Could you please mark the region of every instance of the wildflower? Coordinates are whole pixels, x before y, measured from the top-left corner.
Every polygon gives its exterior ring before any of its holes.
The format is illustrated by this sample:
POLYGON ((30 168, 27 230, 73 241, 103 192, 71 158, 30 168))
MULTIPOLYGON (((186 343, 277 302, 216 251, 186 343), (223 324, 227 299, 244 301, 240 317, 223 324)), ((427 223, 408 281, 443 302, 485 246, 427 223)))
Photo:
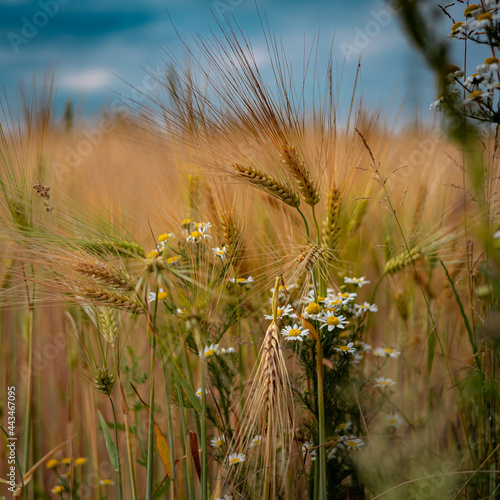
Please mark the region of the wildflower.
POLYGON ((441 111, 443 108, 445 103, 445 99, 443 94, 439 94, 436 101, 433 101, 429 106, 429 110, 432 111, 441 111))
POLYGON ((343 292, 337 294, 337 298, 341 299, 343 304, 346 304, 351 301, 354 300, 357 295, 356 293, 351 293, 343 292))
POLYGON ((379 377, 374 379, 376 383, 374 387, 382 388, 381 389, 394 386, 396 382, 389 378, 379 377))
POLYGON ((455 37, 465 33, 467 28, 468 28, 468 23, 460 22, 460 21, 453 24, 450 31, 449 37, 455 37))
POLYGON ((478 30, 482 30, 488 27, 492 24, 493 20, 493 14, 490 12, 486 12, 479 15, 478 15, 475 21, 473 22, 472 27, 478 30))
POLYGON ((225 437, 224 435, 220 435, 222 436, 214 437, 210 442, 211 446, 214 447, 219 447, 223 445, 225 441, 225 437))
POLYGON ((316 460, 316 451, 318 451, 314 448, 315 444, 311 441, 307 441, 303 443, 302 449, 304 453, 308 453, 311 457, 311 460, 314 461, 316 460))
POLYGON ((63 485, 56 485, 51 491, 52 493, 57 494, 62 494, 65 490, 63 485))
POLYGON ((80 457, 76 459, 74 463, 75 466, 84 465, 87 463, 87 459, 84 457, 80 457))
POLYGON ((59 464, 59 461, 56 459, 51 459, 47 462, 46 466, 48 469, 52 469, 56 468, 59 464))
POLYGON ((69 457, 65 458, 64 457, 61 461, 61 464, 66 465, 70 465, 72 461, 73 460, 69 457))
POLYGON ((314 290, 310 290, 307 296, 308 301, 311 302, 315 302, 317 298, 318 305, 319 304, 324 303, 326 299, 326 297, 320 296, 319 295, 316 297, 314 290))
POLYGON ((466 80, 464 84, 467 88, 470 88, 470 86, 477 86, 485 81, 485 76, 479 73, 474 73, 469 76, 466 80))
POLYGON ((351 278, 347 277, 344 278, 344 283, 349 284, 353 284, 358 285, 359 289, 360 288, 364 285, 370 283, 370 281, 364 279, 366 278, 364 276, 360 278, 354 278, 356 277, 351 278))
POLYGON ((394 428, 395 429, 399 428, 403 423, 403 419, 397 414, 387 414, 386 417, 386 424, 390 427, 394 428))
POLYGON ((187 242, 198 243, 203 239, 211 237, 207 234, 198 230, 191 232, 187 238, 186 237, 187 242))
POLYGON ((481 10, 480 6, 476 4, 470 4, 470 5, 466 7, 463 14, 466 18, 471 17, 476 17, 480 14, 481 10))
POLYGON ((353 354, 357 351, 355 347, 353 342, 351 342, 346 345, 346 346, 335 347, 334 349, 337 351, 342 353, 343 354, 353 354))
POLYGON ((240 285, 248 284, 254 282, 254 279, 250 276, 246 277, 248 278, 234 278, 230 280, 232 283, 236 283, 240 285))
POLYGON ((231 354, 236 352, 236 349, 234 347, 233 347, 226 348, 222 348, 220 352, 223 354, 231 354))
POLYGON ((343 432, 347 432, 351 430, 352 428, 352 422, 353 421, 349 420, 348 421, 341 423, 336 426, 335 431, 338 433, 343 432))
MULTIPOLYGON (((489 57, 487 58, 486 58, 483 64, 477 66, 477 72, 481 74, 486 73, 495 73, 499 71, 500 67, 500 63, 498 58, 496 57, 489 57)), ((473 92, 469 97, 470 99, 472 94, 474 94, 473 92)))
POLYGON ((195 223, 194 229, 204 234, 207 230, 208 229, 212 226, 210 222, 204 222, 206 223, 201 222, 195 223))
POLYGON ((226 257, 227 253, 227 251, 224 245, 222 248, 217 247, 212 249, 213 252, 215 257, 219 257, 223 262, 226 257))
POLYGON ((367 352, 371 351, 372 347, 372 346, 367 344, 367 343, 360 341, 355 341, 354 344, 357 349, 360 350, 367 352))
POLYGON ((166 291, 165 293, 162 288, 160 288, 157 297, 157 294, 151 291, 148 295, 148 303, 149 303, 153 302, 157 300, 160 301, 165 301, 168 295, 166 291))
POLYGON ((158 250, 154 249, 149 252, 147 256, 148 259, 152 259, 158 257, 159 253, 158 250))
MULTIPOLYGON (((201 399, 202 397, 202 388, 200 387, 195 393, 197 397, 201 399)), ((208 392, 209 391, 205 390, 205 394, 208 394, 208 392)))
POLYGON ((169 240, 175 236, 173 233, 163 233, 165 234, 161 234, 158 238, 158 245, 161 251, 162 249, 162 252, 165 248, 169 240))
POLYGON ((394 358, 395 359, 399 357, 400 353, 401 352, 391 348, 380 348, 380 347, 375 349, 373 354, 378 357, 382 356, 394 358))
POLYGON ((187 233, 189 233, 195 228, 195 224, 191 219, 187 218, 182 221, 181 226, 187 233))
POLYGON ((310 317, 314 318, 318 316, 318 315, 322 313, 322 309, 320 305, 314 302, 310 302, 306 307, 304 316, 308 318, 310 317))
POLYGON ((235 453, 230 455, 229 455, 227 459, 226 460, 230 465, 234 465, 242 462, 245 461, 246 457, 244 454, 239 453, 235 453))
MULTIPOLYGON (((277 311, 277 318, 280 319, 286 317, 290 317, 295 318, 296 316, 293 311, 293 308, 290 306, 292 305, 288 305, 284 308, 278 308, 277 311)), ((264 318, 268 320, 273 320, 273 316, 272 314, 270 315, 264 315, 264 318)))
POLYGON ((182 315, 184 315, 186 313, 186 309, 184 308, 177 308, 176 310, 177 314, 182 315))
POLYGON ((114 485, 114 482, 112 480, 108 479, 102 479, 98 482, 103 486, 107 486, 114 485))
POLYGON ((178 256, 173 256, 168 258, 167 259, 167 263, 168 265, 172 265, 176 263, 180 260, 180 257, 178 256))
POLYGON ((302 341, 304 337, 308 335, 309 331, 308 329, 303 329, 303 327, 296 324, 294 324, 293 327, 287 326, 281 330, 281 334, 288 340, 295 340, 302 341))
POLYGON ((446 72, 445 81, 449 84, 453 83, 464 75, 464 73, 458 66, 451 64, 446 68, 446 72))
POLYGON ((349 436, 345 435, 339 438, 339 445, 348 449, 357 449, 363 446, 364 444, 363 440, 353 435, 349 436))
POLYGON ((252 447, 260 445, 264 440, 265 442, 265 436, 255 435, 250 442, 249 448, 250 447, 252 447))
POLYGON ((337 449, 337 447, 335 447, 328 451, 327 455, 327 459, 330 460, 331 460, 336 457, 337 449))
POLYGON ((368 302, 364 302, 362 305, 356 304, 354 305, 356 312, 357 315, 361 315, 363 313, 368 311, 371 312, 375 312, 379 311, 377 305, 373 304, 369 304, 368 302))
MULTIPOLYGON (((203 355, 204 353, 205 358, 207 358, 215 354, 218 354, 218 349, 219 345, 217 344, 212 344, 209 346, 204 348, 203 355)), ((200 352, 200 356, 201 358, 201 354, 200 352)))
POLYGON ((340 329, 344 329, 348 322, 343 315, 336 316, 336 313, 331 311, 326 313, 326 315, 318 320, 324 324, 319 328, 322 328, 326 326, 329 332, 336 328, 340 329))

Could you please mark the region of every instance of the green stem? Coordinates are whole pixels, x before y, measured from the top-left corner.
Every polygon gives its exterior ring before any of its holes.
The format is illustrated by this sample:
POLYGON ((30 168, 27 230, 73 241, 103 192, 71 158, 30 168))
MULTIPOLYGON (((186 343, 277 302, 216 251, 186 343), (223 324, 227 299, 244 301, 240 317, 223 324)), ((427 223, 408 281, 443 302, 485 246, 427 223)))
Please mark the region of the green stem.
POLYGON ((163 368, 165 388, 166 398, 167 419, 168 419, 169 444, 171 461, 172 476, 171 489, 172 498, 175 498, 175 494, 174 487, 176 477, 175 470, 175 455, 174 438, 172 420, 172 414, 170 400, 171 402, 170 385, 170 380, 169 375, 167 371, 167 363, 164 363, 163 368))
POLYGON ((301 216, 304 222, 307 236, 308 242, 310 241, 310 235, 309 228, 307 220, 304 215, 302 211, 297 206, 297 210, 301 216))
POLYGON ((146 496, 146 500, 151 500, 153 493, 153 462, 154 440, 154 384, 155 362, 156 338, 154 325, 151 334, 151 349, 150 372, 150 389, 149 412, 148 442, 147 457, 147 473, 146 496))
POLYGON ((206 402, 206 379, 205 375, 206 369, 206 358, 202 353, 201 360, 201 384, 202 394, 201 401, 202 405, 201 426, 201 446, 202 450, 201 465, 201 476, 202 500, 208 500, 208 463, 207 456, 208 452, 207 447, 207 433, 206 410, 207 409, 206 402))
POLYGON ((114 429, 115 439, 117 454, 117 468, 119 491, 119 500, 123 500, 123 493, 121 473, 121 463, 119 453, 119 447, 117 429, 117 423, 115 409, 113 401, 111 397, 109 397, 110 402, 112 407, 113 418, 114 424, 114 429))
POLYGON ((326 500, 327 496, 326 479, 326 449, 325 445, 326 441, 324 402, 323 379, 324 374, 322 348, 320 338, 316 342, 317 375, 318 383, 318 415, 319 449, 318 447, 319 457, 318 463, 319 471, 319 500, 326 500))

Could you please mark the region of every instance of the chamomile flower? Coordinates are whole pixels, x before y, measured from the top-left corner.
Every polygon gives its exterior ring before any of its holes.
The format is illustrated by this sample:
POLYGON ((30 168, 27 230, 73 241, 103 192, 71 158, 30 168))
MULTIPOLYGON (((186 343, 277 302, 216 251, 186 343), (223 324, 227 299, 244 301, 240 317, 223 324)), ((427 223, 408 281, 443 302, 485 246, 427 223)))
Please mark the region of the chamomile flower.
POLYGON ((151 291, 148 295, 148 303, 154 302, 155 300, 162 301, 166 300, 168 296, 167 292, 164 292, 162 288, 160 288, 158 294, 158 298, 156 293, 152 292, 151 291))
POLYGON ((316 454, 317 450, 313 447, 315 446, 314 442, 310 441, 305 441, 302 447, 302 452, 307 453, 311 456, 311 460, 314 461, 316 460, 316 454))
MULTIPOLYGON (((202 396, 202 388, 200 387, 195 393, 197 397, 201 400, 202 396)), ((208 394, 208 390, 205 390, 205 394, 208 394)))
POLYGON ((468 27, 468 23, 466 22, 460 22, 460 21, 453 24, 450 30, 450 34, 448 35, 450 38, 457 37, 466 33, 468 27))
POLYGON ((392 379, 383 377, 378 377, 373 380, 376 382, 373 387, 377 387, 383 389, 387 388, 392 387, 397 384, 392 379))
POLYGON ((387 414, 386 417, 386 424, 390 427, 394 429, 400 428, 403 423, 403 419, 397 414, 387 414))
POLYGON ((339 442, 338 446, 341 446, 347 449, 357 449, 361 448, 364 444, 363 440, 353 435, 349 436, 345 435, 339 438, 339 442))
POLYGON ((335 429, 336 433, 341 434, 339 433, 351 431, 353 425, 351 420, 348 420, 344 422, 337 425, 335 429))
POLYGON ((56 485, 51 491, 52 493, 57 494, 62 494, 65 490, 63 485, 56 485))
MULTIPOLYGON (((277 308, 277 318, 280 319, 287 317, 295 318, 296 316, 291 305, 288 305, 284 308, 277 308)), ((272 314, 270 315, 264 315, 264 318, 268 320, 273 320, 273 316, 272 314)))
POLYGON ((286 340, 294 340, 303 341, 303 337, 307 336, 310 330, 305 329, 301 326, 295 324, 292 326, 287 326, 281 330, 281 334, 285 337, 286 340))
POLYGON ((469 75, 464 84, 468 89, 472 86, 476 87, 485 81, 486 78, 484 74, 476 73, 469 75))
POLYGON ((245 461, 246 457, 244 454, 240 453, 233 453, 228 456, 226 460, 228 464, 233 465, 235 465, 244 461, 245 461))
POLYGON ((326 301, 327 297, 320 296, 319 293, 316 298, 314 290, 310 290, 308 293, 306 300, 307 301, 313 303, 311 302, 316 302, 320 304, 324 303, 326 301))
MULTIPOLYGON (((219 353, 219 344, 212 344, 209 346, 205 347, 203 353, 205 357, 206 358, 219 353)), ((199 353, 199 354, 201 358, 201 353, 199 353)))
POLYGON ((161 234, 158 238, 158 247, 163 251, 170 240, 175 236, 174 233, 163 233, 165 234, 161 234))
POLYGON ((395 359, 399 357, 400 353, 401 352, 391 348, 386 348, 378 347, 373 351, 373 355, 377 357, 390 357, 395 359))
POLYGON ((335 312, 328 311, 323 317, 317 319, 322 323, 321 328, 327 327, 329 332, 335 329, 344 329, 345 325, 349 324, 344 315, 339 315, 337 316, 335 312))
POLYGON ((354 278, 346 277, 344 279, 344 283, 349 284, 354 284, 358 286, 360 288, 364 285, 370 283, 370 281, 366 280, 364 276, 360 278, 358 278, 352 277, 354 278))
POLYGON ((479 14, 476 19, 471 25, 472 28, 478 30, 483 30, 491 26, 495 17, 491 12, 486 12, 479 14))
POLYGON ((336 457, 337 451, 337 447, 333 447, 335 448, 330 449, 327 454, 327 459, 330 460, 334 459, 336 457))
POLYGON ((346 304, 355 299, 357 295, 358 294, 354 293, 341 292, 337 294, 337 298, 341 299, 343 304, 346 304))
POLYGON ((70 457, 66 457, 61 460, 61 464, 66 465, 67 465, 67 466, 71 464, 72 460, 70 457))
POLYGON ((85 465, 87 463, 87 459, 84 457, 80 457, 76 459, 75 460, 74 465, 76 466, 85 465))
POLYGON ((174 256, 167 258, 167 264, 169 265, 173 265, 179 262, 180 258, 181 257, 177 255, 175 256, 174 256))
POLYGON ((429 108, 430 111, 441 111, 444 107, 445 103, 445 99, 443 94, 439 94, 436 100, 430 103, 429 108))
POLYGON ((148 259, 155 259, 159 254, 158 250, 154 249, 150 251, 147 256, 148 259))
POLYGON ((322 308, 318 303, 314 302, 310 302, 305 308, 303 315, 305 318, 309 318, 316 319, 322 314, 322 308))
POLYGON ((482 11, 480 6, 476 4, 470 4, 464 9, 464 13, 463 14, 466 18, 477 17, 481 12, 482 11))
POLYGON ((237 350, 233 347, 228 347, 230 348, 221 348, 220 352, 223 354, 229 354, 237 352, 235 351, 237 350))
POLYGON ((105 486, 110 486, 115 484, 112 480, 108 479, 102 479, 99 481, 100 485, 105 486))
POLYGON ((189 242, 197 244, 198 243, 204 239, 208 238, 212 238, 207 234, 198 230, 193 230, 187 237, 186 239, 188 243, 189 242))
POLYGON ((251 276, 246 277, 248 278, 234 278, 230 279, 231 282, 243 286, 251 283, 255 281, 254 280, 251 276))
POLYGON ((500 62, 498 58, 496 57, 489 57, 487 58, 486 58, 483 64, 477 66, 477 72, 481 74, 488 73, 495 73, 499 71, 500 67, 500 62))
POLYGON ((212 248, 212 252, 213 252, 215 257, 217 257, 221 259, 221 261, 224 261, 227 255, 227 251, 224 245, 222 248, 218 247, 214 248, 212 248))
POLYGON ((181 226, 188 234, 194 230, 195 228, 196 223, 190 219, 189 218, 182 220, 181 226))
POLYGON ((352 341, 345 346, 343 346, 335 347, 334 349, 339 352, 343 354, 352 354, 356 353, 357 349, 354 347, 354 343, 352 341))
POLYGON ((265 436, 255 435, 250 442, 249 447, 259 446, 261 444, 265 441, 265 436))
POLYGON ((225 440, 225 437, 226 436, 222 435, 217 437, 217 436, 212 439, 211 439, 210 443, 212 447, 220 447, 224 444, 225 440))
POLYGON ((209 222, 197 222, 194 227, 195 229, 196 230, 202 233, 206 233, 207 230, 212 227, 211 223, 209 222))
POLYGON ((377 312, 378 310, 378 306, 374 304, 369 304, 368 302, 365 302, 361 305, 357 304, 354 305, 355 311, 358 316, 366 312, 377 312))

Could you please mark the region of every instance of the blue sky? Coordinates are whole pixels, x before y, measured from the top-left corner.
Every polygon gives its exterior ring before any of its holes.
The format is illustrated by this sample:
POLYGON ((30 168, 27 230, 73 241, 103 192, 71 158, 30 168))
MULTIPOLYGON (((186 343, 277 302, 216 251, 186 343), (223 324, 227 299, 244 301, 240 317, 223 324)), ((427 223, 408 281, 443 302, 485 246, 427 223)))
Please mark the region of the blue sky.
MULTIPOLYGON (((78 112, 88 118, 117 100, 117 94, 132 95, 128 84, 140 88, 147 84, 144 69, 159 71, 167 57, 165 47, 180 60, 184 60, 185 50, 176 33, 190 46, 194 46, 194 34, 200 33, 207 37, 218 30, 216 19, 224 12, 231 13, 250 39, 265 76, 272 74, 266 61, 264 40, 254 0, 148 0, 141 2, 126 0, 0 0, 0 83, 5 89, 12 107, 17 105, 17 88, 20 83, 29 84, 35 71, 39 75, 53 71, 57 81, 57 99, 59 110, 68 99, 76 100, 78 112)), ((339 76, 343 65, 342 100, 348 106, 359 54, 361 58, 361 90, 364 102, 370 107, 380 106, 396 108, 405 96, 407 114, 418 108, 425 118, 428 114, 428 104, 435 94, 433 79, 418 56, 408 44, 395 15, 382 0, 337 1, 257 0, 259 11, 267 17, 272 32, 282 40, 292 66, 300 68, 303 60, 304 45, 309 46, 320 30, 318 65, 323 74, 331 41, 339 76)))

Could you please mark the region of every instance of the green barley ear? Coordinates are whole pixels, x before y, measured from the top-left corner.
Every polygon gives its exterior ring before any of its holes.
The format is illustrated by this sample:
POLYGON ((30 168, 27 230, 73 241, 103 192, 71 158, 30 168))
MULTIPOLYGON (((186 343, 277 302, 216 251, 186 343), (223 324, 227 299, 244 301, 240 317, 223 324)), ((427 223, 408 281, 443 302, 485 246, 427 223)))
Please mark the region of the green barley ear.
POLYGON ((223 235, 225 250, 226 248, 227 257, 230 261, 234 262, 238 260, 241 248, 241 237, 233 216, 230 211, 226 210, 220 214, 220 219, 223 230, 223 235))
POLYGON ((145 258, 146 255, 143 247, 138 244, 124 240, 113 239, 105 240, 90 239, 92 240, 78 241, 75 243, 83 248, 83 249, 92 254, 103 257, 113 255, 123 258, 145 258))
POLYGON ((99 392, 107 396, 110 396, 115 382, 114 375, 109 373, 108 368, 104 368, 102 369, 97 369, 94 381, 94 388, 99 392))
POLYGON ((358 230, 361 225, 363 219, 366 212, 368 203, 368 199, 365 198, 358 201, 350 220, 347 231, 350 237, 358 230))
POLYGON ((111 308, 107 307, 100 307, 98 310, 98 321, 101 333, 107 342, 113 345, 115 344, 118 332, 117 311, 111 308))
POLYGON ((335 250, 337 248, 339 233, 337 225, 338 225, 339 216, 342 200, 340 191, 335 184, 330 187, 327 198, 327 216, 323 223, 322 246, 331 250, 335 250))
POLYGON ((404 269, 414 262, 423 256, 420 246, 415 246, 417 247, 412 248, 409 252, 405 249, 399 254, 387 261, 384 271, 384 273, 392 275, 404 269))
POLYGON ((321 195, 314 182, 310 173, 305 166, 304 162, 300 158, 296 151, 295 147, 285 143, 282 148, 281 155, 282 161, 288 168, 295 179, 304 199, 306 203, 312 206, 316 205, 320 201, 321 195))
POLYGON ((300 196, 291 188, 287 184, 283 183, 276 179, 252 166, 244 166, 237 164, 233 164, 233 168, 239 178, 243 179, 257 187, 261 188, 269 194, 279 199, 285 203, 293 207, 298 207, 300 204, 300 196))

